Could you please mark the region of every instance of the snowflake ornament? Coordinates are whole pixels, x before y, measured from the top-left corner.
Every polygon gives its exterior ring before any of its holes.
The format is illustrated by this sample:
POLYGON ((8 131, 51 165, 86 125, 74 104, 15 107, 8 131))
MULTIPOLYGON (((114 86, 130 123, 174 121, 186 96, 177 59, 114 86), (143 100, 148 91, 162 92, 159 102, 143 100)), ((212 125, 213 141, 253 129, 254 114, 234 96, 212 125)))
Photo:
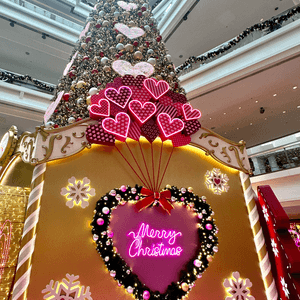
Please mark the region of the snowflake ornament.
POLYGON ((250 295, 250 292, 249 288, 253 286, 251 282, 248 278, 244 280, 240 278, 240 273, 238 272, 233 272, 232 277, 231 279, 225 279, 223 284, 225 288, 228 288, 227 292, 232 295, 226 297, 225 300, 255 300, 255 298, 254 297, 250 295))
POLYGON ((289 300, 289 295, 290 293, 287 286, 287 283, 286 283, 284 278, 282 276, 280 281, 282 286, 282 289, 285 294, 285 295, 289 300))
POLYGON ((68 184, 67 188, 63 187, 60 194, 67 197, 65 198, 70 200, 66 202, 66 204, 69 208, 73 208, 75 204, 76 205, 80 205, 83 208, 87 207, 89 204, 88 200, 90 196, 95 196, 95 189, 90 187, 90 180, 86 177, 82 179, 84 180, 77 180, 74 176, 69 179, 68 180, 69 184, 68 184))
POLYGON ((264 204, 262 207, 262 212, 263 210, 264 217, 267 223, 269 220, 269 215, 268 210, 264 204))
POLYGON ((229 186, 228 183, 229 179, 227 175, 226 174, 222 174, 220 170, 214 167, 212 171, 207 171, 205 175, 205 179, 206 179, 205 183, 207 188, 212 190, 216 195, 220 195, 224 192, 226 192, 229 190, 229 186))
POLYGON ((50 281, 50 282, 42 292, 44 295, 43 299, 50 300, 93 300, 91 296, 91 292, 89 291, 90 287, 86 287, 86 291, 84 286, 80 286, 80 282, 76 280, 80 277, 78 276, 77 276, 66 274, 67 279, 63 278, 62 282, 57 281, 56 280, 55 285, 53 280, 50 281))
POLYGON ((279 251, 277 247, 277 244, 274 239, 271 239, 271 243, 273 254, 274 252, 275 257, 279 257, 279 251))

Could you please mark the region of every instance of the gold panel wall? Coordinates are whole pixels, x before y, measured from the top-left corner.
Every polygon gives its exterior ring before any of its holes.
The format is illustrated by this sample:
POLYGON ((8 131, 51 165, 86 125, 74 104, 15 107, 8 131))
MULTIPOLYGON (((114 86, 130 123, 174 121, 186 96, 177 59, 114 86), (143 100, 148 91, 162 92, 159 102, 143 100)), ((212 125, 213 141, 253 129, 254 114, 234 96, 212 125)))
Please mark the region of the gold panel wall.
POLYGON ((27 202, 29 193, 30 192, 29 188, 12 187, 0 185, 0 300, 8 300, 11 292, 19 252, 20 248, 20 244, 24 222, 27 202))

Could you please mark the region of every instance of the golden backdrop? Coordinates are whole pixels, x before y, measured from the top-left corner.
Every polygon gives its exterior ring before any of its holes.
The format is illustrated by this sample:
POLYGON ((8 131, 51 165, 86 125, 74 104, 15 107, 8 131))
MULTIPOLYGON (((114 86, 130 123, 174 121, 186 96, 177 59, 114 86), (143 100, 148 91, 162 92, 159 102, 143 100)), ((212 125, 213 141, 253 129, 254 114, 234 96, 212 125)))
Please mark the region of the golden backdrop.
MULTIPOLYGON (((106 146, 92 146, 91 150, 87 149, 69 158, 48 163, 45 178, 44 192, 41 201, 41 209, 37 232, 36 246, 32 261, 32 271, 27 296, 28 300, 43 299, 42 291, 51 280, 60 281, 68 274, 79 275, 80 285, 89 286, 93 300, 119 300, 133 299, 130 295, 126 293, 123 287, 119 287, 114 279, 110 277, 93 241, 90 224, 93 218, 95 205, 102 195, 114 188, 118 188, 122 185, 129 185, 142 184, 115 148, 106 146), (84 209, 79 206, 74 206, 71 210, 66 204, 66 198, 60 194, 62 188, 68 186, 68 179, 73 176, 79 181, 85 177, 89 178, 91 187, 95 189, 97 195, 89 198, 89 206, 84 209)), ((227 295, 223 286, 224 279, 231 277, 233 272, 238 271, 242 278, 249 278, 252 282, 251 295, 260 300, 266 299, 259 263, 254 243, 238 171, 225 166, 206 156, 203 151, 191 146, 175 148, 173 153, 161 187, 165 187, 168 184, 180 187, 193 187, 195 193, 201 196, 205 196, 215 213, 214 217, 219 230, 219 252, 215 254, 213 261, 204 273, 202 278, 197 280, 195 286, 189 294, 188 299, 219 300, 224 299, 227 295), (220 195, 216 195, 205 186, 205 173, 216 167, 229 177, 229 191, 220 195)), ((117 144, 123 155, 134 165, 134 161, 130 153, 129 148, 146 174, 142 154, 138 143, 133 142, 128 145, 121 143, 117 144)), ((146 162, 152 173, 151 156, 151 146, 147 143, 141 143, 146 162)), ((162 152, 161 169, 165 167, 172 151, 170 144, 166 143, 162 152)), ((154 143, 153 149, 155 170, 156 175, 160 155, 161 143, 154 143)))

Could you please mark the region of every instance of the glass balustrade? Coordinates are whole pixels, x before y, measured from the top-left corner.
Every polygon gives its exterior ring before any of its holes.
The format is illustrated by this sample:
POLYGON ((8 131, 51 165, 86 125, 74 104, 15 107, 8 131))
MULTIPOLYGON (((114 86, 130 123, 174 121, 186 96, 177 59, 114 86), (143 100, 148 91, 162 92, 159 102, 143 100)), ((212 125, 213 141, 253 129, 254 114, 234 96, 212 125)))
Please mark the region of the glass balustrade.
POLYGON ((263 152, 250 156, 249 159, 252 171, 254 176, 270 173, 297 167, 300 167, 300 142, 297 142, 290 145, 273 149, 265 152, 263 152))

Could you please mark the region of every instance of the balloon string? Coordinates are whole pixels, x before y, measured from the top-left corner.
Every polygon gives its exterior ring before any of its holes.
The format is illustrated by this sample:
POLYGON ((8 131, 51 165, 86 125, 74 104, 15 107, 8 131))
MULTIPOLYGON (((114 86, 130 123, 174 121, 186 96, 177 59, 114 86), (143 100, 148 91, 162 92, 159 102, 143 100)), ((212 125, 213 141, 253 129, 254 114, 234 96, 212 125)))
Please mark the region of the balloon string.
POLYGON ((170 155, 166 166, 163 174, 159 185, 159 189, 157 190, 160 190, 161 185, 167 169, 171 158, 173 153, 174 147, 172 147, 172 150, 170 155))
POLYGON ((140 180, 143 184, 145 187, 145 183, 140 177, 128 161, 121 152, 115 144, 115 147, 118 151, 120 154, 124 159, 130 167, 140 180))
POLYGON ((127 142, 125 141, 126 146, 127 144, 128 149, 130 152, 135 162, 141 173, 143 177, 143 178, 147 184, 148 185, 144 187, 147 187, 149 190, 150 186, 150 185, 145 176, 141 168, 136 159, 129 146, 127 142))
POLYGON ((152 165, 153 177, 153 181, 154 191, 158 191, 156 189, 155 181, 155 177, 154 172, 155 174, 154 169, 154 161, 153 150, 153 146, 151 142, 151 149, 152 161, 152 165))
POLYGON ((163 140, 162 142, 160 154, 159 164, 157 176, 156 187, 158 187, 159 176, 160 172, 161 162, 162 157, 163 145, 163 140))
POLYGON ((139 140, 139 144, 142 155, 144 162, 146 170, 148 175, 149 181, 151 185, 151 190, 154 191, 154 190, 151 180, 148 169, 144 155, 140 142, 139 140))

